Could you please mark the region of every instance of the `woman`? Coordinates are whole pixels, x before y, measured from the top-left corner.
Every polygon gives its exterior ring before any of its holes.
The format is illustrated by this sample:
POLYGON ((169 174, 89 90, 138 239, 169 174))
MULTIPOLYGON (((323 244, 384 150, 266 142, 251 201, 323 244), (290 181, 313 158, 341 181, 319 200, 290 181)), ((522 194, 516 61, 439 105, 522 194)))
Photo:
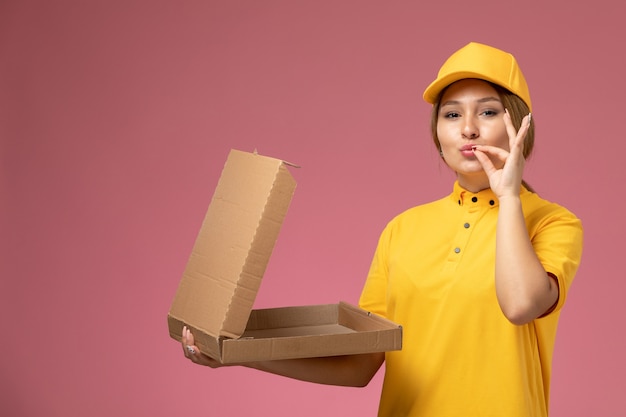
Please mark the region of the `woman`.
MULTIPOLYGON (((567 209, 539 198, 522 180, 525 159, 532 151, 534 136, 530 96, 524 77, 513 55, 486 45, 470 43, 453 54, 443 65, 436 80, 424 91, 424 99, 433 105, 431 134, 443 160, 457 174, 452 193, 445 198, 407 210, 392 220, 383 231, 360 300, 361 307, 403 325, 403 349, 397 352, 244 364, 254 368, 286 376, 325 384, 365 386, 384 362, 386 371, 378 416, 501 416, 514 417, 547 416, 552 354, 560 311, 580 261, 582 250, 582 225, 567 209)), ((197 351, 190 331, 183 330, 183 351, 193 362, 216 367, 221 365, 197 351)))

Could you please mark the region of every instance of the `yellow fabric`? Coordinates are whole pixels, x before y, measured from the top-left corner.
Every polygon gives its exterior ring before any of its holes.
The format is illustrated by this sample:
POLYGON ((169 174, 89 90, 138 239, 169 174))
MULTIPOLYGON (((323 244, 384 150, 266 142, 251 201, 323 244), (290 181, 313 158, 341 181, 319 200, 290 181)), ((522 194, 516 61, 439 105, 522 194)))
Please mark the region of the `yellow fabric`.
POLYGON ((386 370, 379 413, 380 417, 547 417, 552 356, 559 315, 580 261, 582 250, 582 224, 571 212, 524 189, 520 195, 532 243, 545 269, 559 280, 560 294, 555 311, 524 326, 515 326, 504 317, 496 300, 494 278, 495 252, 495 232, 499 203, 490 189, 475 194, 465 191, 456 183, 452 194, 440 200, 410 209, 393 219, 382 233, 360 301, 361 308, 388 318, 403 326, 403 350, 386 354, 386 370))
POLYGON ((532 104, 528 86, 524 76, 514 56, 511 54, 493 47, 475 42, 471 42, 451 55, 441 67, 436 78, 426 89, 423 94, 424 101, 434 104, 440 92, 446 87, 454 82, 462 79, 471 78, 486 80, 501 86, 520 97, 532 111, 532 104))

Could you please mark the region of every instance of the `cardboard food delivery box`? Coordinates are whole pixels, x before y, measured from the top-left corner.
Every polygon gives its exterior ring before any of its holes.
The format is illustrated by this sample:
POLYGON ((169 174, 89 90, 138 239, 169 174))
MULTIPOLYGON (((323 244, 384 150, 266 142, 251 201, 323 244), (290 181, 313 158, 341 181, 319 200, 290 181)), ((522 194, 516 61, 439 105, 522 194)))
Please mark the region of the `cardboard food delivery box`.
POLYGON ((231 149, 168 313, 169 335, 181 342, 183 325, 189 327, 201 352, 223 363, 243 363, 253 361, 329 356, 401 350, 402 330, 399 325, 344 302, 336 304, 275 308, 252 310, 253 304, 295 189, 296 183, 288 169, 289 164, 281 160, 231 149))

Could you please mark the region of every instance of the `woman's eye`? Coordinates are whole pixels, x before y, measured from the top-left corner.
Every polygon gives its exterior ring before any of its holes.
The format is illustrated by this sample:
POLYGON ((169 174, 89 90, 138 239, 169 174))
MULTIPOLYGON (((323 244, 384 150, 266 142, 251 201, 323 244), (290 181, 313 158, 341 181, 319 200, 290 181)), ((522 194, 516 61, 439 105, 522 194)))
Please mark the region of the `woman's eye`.
POLYGON ((498 112, 494 110, 484 110, 482 114, 486 116, 494 116, 498 114, 498 112))
POLYGON ((460 116, 458 113, 454 112, 447 112, 444 117, 449 119, 456 118, 460 116))

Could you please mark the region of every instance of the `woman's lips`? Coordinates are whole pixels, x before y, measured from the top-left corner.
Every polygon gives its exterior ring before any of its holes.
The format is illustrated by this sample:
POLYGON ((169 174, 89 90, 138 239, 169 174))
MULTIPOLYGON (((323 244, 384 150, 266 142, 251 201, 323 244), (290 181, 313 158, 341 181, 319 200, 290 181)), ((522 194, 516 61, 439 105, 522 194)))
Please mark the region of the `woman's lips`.
POLYGON ((461 154, 466 157, 475 157, 474 150, 475 145, 468 144, 461 147, 460 150, 461 154))

